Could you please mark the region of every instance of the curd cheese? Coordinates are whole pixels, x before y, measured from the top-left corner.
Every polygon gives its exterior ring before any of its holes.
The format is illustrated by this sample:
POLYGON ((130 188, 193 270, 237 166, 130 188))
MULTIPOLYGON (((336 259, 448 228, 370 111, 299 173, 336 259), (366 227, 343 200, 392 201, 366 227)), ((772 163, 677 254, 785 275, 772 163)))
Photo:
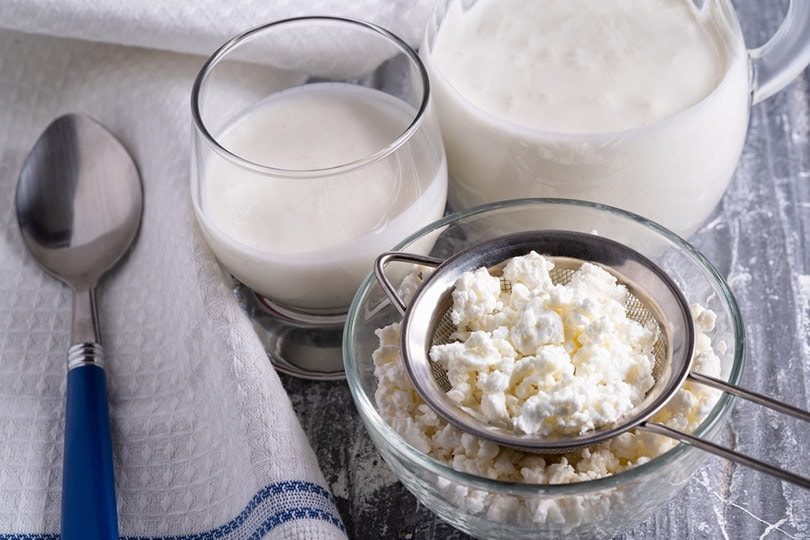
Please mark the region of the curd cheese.
MULTIPOLYGON (((401 437, 418 450, 460 471, 500 481, 535 484, 563 484, 595 479, 617 474, 655 458, 676 445, 677 441, 642 430, 630 430, 601 443, 560 454, 537 454, 501 446, 466 433, 445 421, 423 401, 410 382, 402 359, 400 347, 400 324, 396 322, 376 331, 381 345, 373 354, 374 372, 378 382, 375 398, 381 416, 401 437)), ((591 522, 595 515, 604 515, 613 504, 622 505, 622 492, 555 499, 538 499, 501 495, 456 484, 447 480, 440 480, 441 488, 449 501, 474 513, 510 523, 557 523, 574 528, 578 523, 591 522)), ((488 280, 466 277, 466 286, 459 290, 457 316, 462 328, 459 337, 493 333, 504 314, 492 314, 493 309, 508 310, 508 306, 495 293, 488 280)), ((686 382, 652 420, 689 432, 697 428, 717 402, 722 392, 704 385, 686 382)), ((715 325, 715 314, 696 303, 690 308, 697 330, 692 370, 719 378, 721 372, 721 361, 715 351, 723 343, 713 344, 709 336, 715 325)), ((526 300, 553 289, 542 271, 534 282, 525 277, 522 286, 517 276, 526 274, 526 268, 548 265, 533 255, 515 263, 507 272, 518 284, 513 286, 512 296, 526 300)), ((600 279, 598 273, 587 270, 578 278, 588 282, 589 290, 601 290, 612 302, 623 293, 621 289, 600 279)), ((578 320, 599 312, 598 301, 582 298, 582 310, 566 313, 568 320, 578 320)), ((400 289, 406 301, 418 287, 426 268, 405 277, 400 289)), ((489 375, 483 385, 492 394, 505 383, 500 376, 489 375)), ((493 338, 493 348, 506 348, 509 337, 493 338)), ((559 336, 556 330, 537 331, 537 336, 559 336)), ((521 348, 533 340, 520 338, 521 348)))
POLYGON ((619 419, 640 403, 654 383, 652 371, 656 361, 652 349, 657 337, 654 326, 645 326, 627 317, 625 306, 629 292, 612 274, 591 263, 584 263, 566 284, 553 284, 549 272, 555 265, 548 259, 532 251, 527 256, 512 258, 504 268, 502 277, 511 285, 505 292, 501 291, 501 278, 492 275, 484 268, 462 274, 455 284, 451 316, 458 329, 451 337, 458 341, 432 347, 430 359, 445 369, 452 388, 447 393, 449 398, 471 414, 491 424, 526 434, 580 434, 619 419))

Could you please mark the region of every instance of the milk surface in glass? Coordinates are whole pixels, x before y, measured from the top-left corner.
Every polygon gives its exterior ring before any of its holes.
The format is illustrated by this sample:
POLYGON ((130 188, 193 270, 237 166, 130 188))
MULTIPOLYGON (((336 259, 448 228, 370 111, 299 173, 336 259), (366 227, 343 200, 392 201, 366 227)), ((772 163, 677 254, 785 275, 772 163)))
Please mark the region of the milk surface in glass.
POLYGON ((689 0, 545 0, 480 0, 465 12, 460 1, 452 3, 434 37, 429 34, 421 52, 429 71, 447 153, 451 179, 450 204, 457 209, 499 200, 532 196, 568 197, 606 203, 640 213, 686 236, 705 220, 727 187, 740 154, 747 129, 749 100, 747 54, 729 35, 735 31, 736 20, 709 2, 699 11, 689 0))
POLYGON ((406 131, 417 114, 409 105, 385 93, 365 87, 339 83, 317 83, 289 89, 264 100, 233 121, 218 138, 224 148, 248 161, 288 171, 279 175, 253 170, 224 159, 213 160, 205 169, 197 211, 206 238, 218 260, 243 283, 271 300, 296 308, 324 311, 346 309, 364 276, 371 270, 375 257, 418 228, 442 216, 447 190, 446 163, 420 130, 389 156, 339 174, 333 174, 348 165, 368 159, 394 142, 406 131))

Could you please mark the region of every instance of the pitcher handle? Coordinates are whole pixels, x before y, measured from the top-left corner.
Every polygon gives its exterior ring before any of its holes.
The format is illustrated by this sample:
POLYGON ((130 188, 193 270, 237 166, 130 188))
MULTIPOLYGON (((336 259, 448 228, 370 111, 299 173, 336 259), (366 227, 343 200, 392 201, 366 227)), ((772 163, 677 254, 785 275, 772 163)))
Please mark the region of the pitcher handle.
POLYGON ((752 66, 752 104, 755 104, 771 96, 783 88, 803 71, 810 62, 810 3, 806 0, 791 0, 785 17, 777 32, 762 46, 748 51, 752 66))

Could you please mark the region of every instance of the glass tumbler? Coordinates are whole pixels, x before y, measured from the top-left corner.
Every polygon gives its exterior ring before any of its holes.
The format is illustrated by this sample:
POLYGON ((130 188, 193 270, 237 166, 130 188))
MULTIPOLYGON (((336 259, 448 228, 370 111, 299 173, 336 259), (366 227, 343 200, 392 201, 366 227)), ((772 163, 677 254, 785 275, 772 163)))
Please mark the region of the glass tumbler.
POLYGON ((326 16, 288 19, 253 28, 228 41, 207 60, 194 83, 191 99, 193 124, 191 190, 196 217, 204 237, 219 263, 233 280, 234 291, 250 317, 276 368, 306 378, 342 378, 341 335, 345 314, 363 278, 371 271, 375 256, 444 214, 447 192, 447 166, 425 69, 416 53, 394 34, 367 22, 326 16))

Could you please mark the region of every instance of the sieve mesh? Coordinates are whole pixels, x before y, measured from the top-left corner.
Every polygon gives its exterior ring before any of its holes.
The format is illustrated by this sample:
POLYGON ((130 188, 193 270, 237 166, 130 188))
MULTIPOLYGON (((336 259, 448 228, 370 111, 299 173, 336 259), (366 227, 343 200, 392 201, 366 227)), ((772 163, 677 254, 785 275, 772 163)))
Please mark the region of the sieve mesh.
POLYGON ((375 264, 375 274, 388 297, 403 317, 401 324, 401 352, 408 376, 417 392, 436 413, 465 432, 496 443, 532 452, 557 453, 603 441, 635 427, 687 443, 727 459, 810 489, 810 479, 736 452, 690 434, 650 420, 670 399, 686 380, 716 388, 810 423, 810 412, 718 379, 697 373, 690 373, 695 340, 695 330, 687 299, 671 277, 646 256, 622 243, 590 233, 566 230, 534 230, 500 236, 462 250, 445 260, 428 256, 396 252, 381 254, 375 264), (652 351, 655 358, 653 372, 654 384, 641 403, 632 411, 615 422, 578 435, 538 436, 520 434, 489 424, 457 407, 447 396, 449 385, 446 372, 428 358, 431 345, 448 343, 456 330, 451 318, 452 294, 457 278, 465 271, 488 268, 492 275, 501 277, 501 291, 508 291, 512 285, 501 276, 505 261, 530 251, 549 254, 555 265, 551 278, 554 284, 566 284, 585 261, 598 265, 613 275, 629 292, 624 308, 628 318, 652 327, 657 337, 652 351), (433 266, 435 270, 427 277, 407 307, 383 272, 386 263, 395 261, 433 266))
MULTIPOLYGON (((400 253, 390 253, 379 258, 375 270, 378 278, 384 274, 382 267, 389 262, 397 261, 431 265, 435 268, 416 291, 407 308, 398 297, 389 282, 385 288, 402 313, 401 352, 409 378, 425 403, 446 420, 469 433, 504 445, 535 451, 555 452, 587 445, 606 439, 642 423, 656 413, 680 386, 688 375, 694 341, 694 330, 686 299, 669 277, 647 257, 613 240, 582 232, 545 230, 516 233, 469 247, 444 260, 400 253), (567 283, 584 262, 595 264, 613 275, 628 290, 627 315, 642 324, 651 323, 657 335, 654 350, 653 386, 641 402, 631 411, 618 421, 575 435, 568 433, 538 435, 518 433, 507 427, 488 423, 455 403, 448 395, 449 383, 444 369, 430 360, 430 350, 434 344, 449 343, 456 329, 451 319, 452 295, 457 279, 465 272, 487 267, 491 274, 502 278, 502 269, 513 257, 526 255, 532 250, 553 260, 555 269, 551 279, 556 283, 567 283)), ((502 279, 502 288, 508 290, 511 284, 502 279)))

